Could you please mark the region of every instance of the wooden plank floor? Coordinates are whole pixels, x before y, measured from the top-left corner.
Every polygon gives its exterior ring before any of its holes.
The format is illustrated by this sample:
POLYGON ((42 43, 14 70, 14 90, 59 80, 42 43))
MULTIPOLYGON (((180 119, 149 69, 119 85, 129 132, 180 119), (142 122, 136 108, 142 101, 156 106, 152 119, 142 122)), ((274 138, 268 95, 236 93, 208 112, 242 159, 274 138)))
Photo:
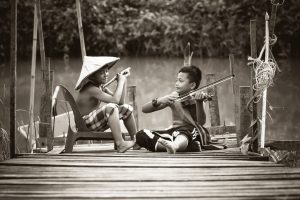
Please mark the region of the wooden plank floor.
POLYGON ((266 161, 256 161, 240 154, 237 149, 230 149, 219 151, 207 151, 196 153, 183 153, 172 155, 164 153, 152 153, 145 150, 129 151, 123 154, 115 153, 111 144, 78 145, 72 154, 51 155, 47 154, 20 155, 16 159, 0 162, 0 199, 130 199, 231 199, 300 199, 300 168, 289 168, 282 165, 266 161))

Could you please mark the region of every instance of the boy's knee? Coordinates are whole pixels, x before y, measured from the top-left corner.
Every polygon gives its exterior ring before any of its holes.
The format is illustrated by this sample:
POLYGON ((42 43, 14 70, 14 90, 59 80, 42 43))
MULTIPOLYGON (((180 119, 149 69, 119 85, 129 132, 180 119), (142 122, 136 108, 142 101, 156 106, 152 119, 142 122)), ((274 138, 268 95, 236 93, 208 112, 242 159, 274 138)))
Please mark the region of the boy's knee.
POLYGON ((123 105, 119 107, 120 111, 120 112, 123 116, 123 119, 125 119, 131 115, 133 111, 133 107, 131 105, 127 104, 123 104, 123 105))
POLYGON ((155 151, 155 146, 159 137, 155 135, 150 131, 145 129, 141 130, 136 133, 136 143, 140 146, 145 148, 151 151, 155 151))
POLYGON ((118 105, 113 103, 109 103, 105 105, 105 115, 107 118, 111 116, 118 107, 118 105))

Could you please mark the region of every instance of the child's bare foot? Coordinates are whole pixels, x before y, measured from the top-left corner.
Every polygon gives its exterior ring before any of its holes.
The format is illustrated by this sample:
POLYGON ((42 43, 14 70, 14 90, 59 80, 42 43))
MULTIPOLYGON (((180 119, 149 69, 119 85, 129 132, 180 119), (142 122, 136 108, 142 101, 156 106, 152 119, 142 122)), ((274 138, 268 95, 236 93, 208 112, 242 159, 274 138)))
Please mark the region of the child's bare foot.
POLYGON ((175 154, 176 152, 176 148, 175 150, 173 142, 160 138, 159 137, 158 141, 160 144, 164 146, 169 154, 175 154))
POLYGON ((128 149, 132 148, 135 144, 135 142, 133 141, 124 141, 124 143, 117 146, 117 150, 119 153, 123 153, 127 151, 128 149))

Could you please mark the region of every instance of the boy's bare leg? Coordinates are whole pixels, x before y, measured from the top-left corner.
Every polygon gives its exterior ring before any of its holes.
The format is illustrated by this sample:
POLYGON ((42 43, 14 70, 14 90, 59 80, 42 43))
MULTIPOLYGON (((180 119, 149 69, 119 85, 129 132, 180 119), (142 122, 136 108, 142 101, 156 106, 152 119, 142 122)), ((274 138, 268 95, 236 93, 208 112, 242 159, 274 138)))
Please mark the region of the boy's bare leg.
MULTIPOLYGON (((137 130, 135 119, 133 115, 133 112, 128 118, 124 119, 124 124, 126 128, 127 129, 130 136, 131 140, 135 141, 136 139, 135 134, 136 136, 137 130)), ((142 148, 137 144, 137 143, 133 146, 133 150, 138 150, 142 148)))
POLYGON ((173 142, 175 144, 174 146, 177 152, 178 151, 185 151, 188 145, 188 139, 185 135, 181 134, 179 134, 175 139, 173 142))
POLYGON ((135 140, 135 136, 137 132, 137 129, 135 119, 133 115, 133 112, 132 114, 127 117, 127 118, 123 120, 124 122, 124 124, 126 128, 127 129, 130 136, 131 140, 135 140))
POLYGON ((170 154, 174 154, 176 153, 176 149, 173 142, 168 140, 162 139, 164 138, 159 138, 157 142, 156 151, 166 151, 170 154))
POLYGON ((122 153, 126 151, 132 147, 134 146, 135 142, 133 141, 124 141, 122 137, 119 118, 119 114, 116 109, 110 116, 108 119, 108 122, 113 135, 114 139, 116 143, 118 152, 122 153))

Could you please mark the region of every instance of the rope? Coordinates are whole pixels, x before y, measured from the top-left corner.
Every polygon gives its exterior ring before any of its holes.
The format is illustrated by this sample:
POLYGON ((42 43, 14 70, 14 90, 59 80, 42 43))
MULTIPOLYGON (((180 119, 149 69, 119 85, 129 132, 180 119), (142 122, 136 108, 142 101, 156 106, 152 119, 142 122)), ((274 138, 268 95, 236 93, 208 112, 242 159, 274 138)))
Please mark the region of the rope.
MULTIPOLYGON (((248 66, 252 66, 255 74, 254 80, 255 78, 255 84, 253 85, 253 89, 255 92, 253 96, 249 101, 247 104, 247 107, 250 112, 252 112, 252 110, 250 107, 252 102, 257 103, 259 102, 262 96, 264 90, 273 85, 273 79, 277 69, 280 73, 281 70, 280 70, 276 61, 273 56, 272 52, 270 50, 269 53, 270 57, 268 61, 266 63, 262 58, 264 51, 265 53, 266 45, 264 44, 263 48, 262 48, 258 57, 259 58, 256 58, 248 57, 248 66)), ((270 38, 270 45, 274 45, 276 43, 277 39, 276 35, 274 33, 272 38, 270 38)))

